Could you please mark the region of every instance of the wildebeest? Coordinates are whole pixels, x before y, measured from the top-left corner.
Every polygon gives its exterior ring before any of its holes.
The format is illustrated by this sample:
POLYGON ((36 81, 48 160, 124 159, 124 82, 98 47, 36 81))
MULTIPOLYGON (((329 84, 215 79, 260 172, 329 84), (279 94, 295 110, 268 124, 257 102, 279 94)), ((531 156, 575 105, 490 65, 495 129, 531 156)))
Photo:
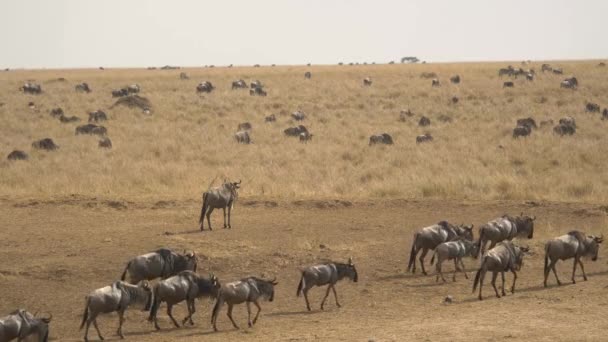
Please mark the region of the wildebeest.
POLYGON ((207 81, 206 81, 199 83, 196 88, 197 93, 210 93, 215 89, 211 82, 207 81))
POLYGON ((59 148, 52 139, 48 138, 44 138, 44 139, 39 140, 32 143, 32 147, 36 149, 38 149, 50 151, 55 150, 59 148))
POLYGON ((574 118, 569 116, 566 117, 562 118, 561 118, 558 123, 561 124, 569 126, 576 127, 576 123, 574 118))
POLYGON ((579 264, 583 273, 583 278, 586 282, 587 278, 581 258, 584 257, 590 257, 593 262, 597 260, 599 248, 599 244, 603 242, 603 237, 587 236, 583 233, 577 230, 573 230, 564 235, 558 237, 548 241, 545 245, 544 282, 544 287, 547 287, 547 279, 550 271, 553 270, 558 285, 562 285, 556 273, 555 265, 559 260, 574 258, 571 282, 575 284, 575 275, 577 264, 579 264))
POLYGON ((551 66, 548 64, 542 64, 541 68, 542 72, 548 71, 551 72, 553 70, 551 66))
POLYGON ((513 67, 509 66, 510 67, 504 68, 499 69, 499 76, 502 77, 503 75, 507 75, 511 76, 512 75, 514 71, 513 67))
POLYGON ((510 81, 507 81, 503 83, 503 88, 507 88, 507 87, 511 88, 514 87, 514 82, 510 81))
POLYGON ((600 107, 598 104, 594 103, 592 103, 588 102, 585 107, 585 111, 588 112, 600 112, 600 107))
POLYGON ((116 333, 123 339, 122 328, 124 320, 124 313, 130 306, 139 305, 145 311, 149 310, 152 300, 152 292, 147 281, 137 285, 133 285, 120 281, 116 281, 110 285, 92 291, 85 299, 85 306, 80 329, 86 326, 84 338, 84 341, 88 341, 88 331, 92 322, 101 341, 103 338, 99 330, 96 319, 99 314, 103 314, 117 312, 119 319, 119 326, 116 333))
POLYGON ((121 97, 128 96, 129 94, 128 90, 126 88, 122 88, 120 89, 116 89, 112 90, 112 97, 121 97))
POLYGON ((82 134, 95 135, 105 135, 107 134, 107 130, 104 126, 100 126, 93 124, 87 124, 85 125, 77 126, 75 130, 75 134, 78 135, 82 134))
POLYGON ((27 160, 28 158, 28 154, 23 151, 19 150, 15 150, 8 154, 7 159, 8 160, 27 160))
POLYGON ((407 122, 407 118, 410 117, 414 116, 414 113, 409 109, 405 110, 401 110, 399 116, 399 121, 405 122, 406 120, 407 122))
POLYGON ((533 239, 535 216, 531 217, 521 213, 520 216, 510 216, 506 214, 480 226, 479 231, 479 239, 478 243, 480 255, 483 255, 487 241, 491 242, 490 249, 494 247, 498 243, 504 240, 511 240, 517 237, 525 237, 529 239, 533 239))
POLYGON ((128 272, 129 278, 129 283, 136 284, 143 280, 152 280, 158 278, 164 279, 177 274, 182 271, 189 270, 196 272, 198 261, 195 253, 191 252, 180 254, 174 252, 166 248, 162 248, 152 252, 138 256, 132 259, 127 263, 121 276, 121 280, 125 281, 128 272))
POLYGON ((516 125, 519 126, 526 126, 530 128, 531 129, 536 129, 537 127, 537 125, 535 121, 532 117, 527 117, 529 118, 523 118, 517 119, 516 125))
POLYGON ((88 83, 84 82, 83 83, 77 84, 75 87, 75 91, 78 92, 84 92, 89 93, 92 91, 89 86, 88 83))
POLYGON ((65 114, 62 108, 60 107, 57 108, 53 108, 50 112, 50 115, 55 118, 57 118, 65 114))
POLYGON ((419 121, 418 124, 418 125, 422 127, 428 126, 432 123, 431 122, 430 118, 426 117, 427 116, 422 116, 419 121))
POLYGON ((422 143, 429 142, 433 141, 433 138, 431 134, 429 133, 425 133, 427 134, 417 136, 416 139, 416 143, 418 144, 422 143))
POLYGON ((576 130, 576 124, 574 118, 570 117, 560 118, 558 125, 557 125, 553 128, 555 134, 557 134, 561 136, 566 135, 571 135, 575 134, 576 130))
POLYGON ((437 79, 432 79, 432 85, 433 87, 437 87, 440 86, 440 81, 437 79))
POLYGON ((598 67, 605 67, 606 65, 606 63, 604 62, 600 62, 598 65, 598 67))
POLYGON ((564 80, 560 83, 560 88, 575 89, 578 87, 578 81, 576 77, 572 77, 564 80))
POLYGON ((602 111, 602 115, 601 119, 604 120, 608 120, 608 108, 606 108, 602 111))
POLYGON ((292 113, 291 112, 291 116, 294 120, 298 121, 301 121, 305 119, 305 113, 299 110, 296 111, 292 113))
POLYGON ((559 75, 563 74, 563 70, 560 68, 553 68, 552 72, 554 73, 552 74, 559 74, 559 75))
POLYGON ((433 250, 441 243, 454 240, 460 237, 473 242, 473 225, 468 226, 464 225, 457 226, 451 224, 446 221, 441 221, 434 225, 422 228, 414 234, 408 265, 408 270, 415 274, 416 268, 416 261, 415 259, 419 251, 422 250, 419 260, 421 265, 422 272, 425 276, 427 274, 424 265, 424 259, 429 250, 433 250))
POLYGON ((366 86, 370 86, 372 85, 372 81, 371 77, 367 77, 363 79, 363 85, 366 86))
POLYGON ((245 144, 249 144, 252 142, 248 131, 237 131, 234 136, 237 142, 238 143, 245 144))
POLYGON ((307 71, 304 75, 305 79, 311 79, 312 76, 311 72, 307 71))
POLYGON ((460 76, 459 75, 455 75, 450 78, 451 83, 455 84, 459 84, 461 80, 460 76))
POLYGON ((313 134, 312 134, 308 132, 301 132, 299 136, 299 139, 301 143, 306 143, 311 140, 312 140, 313 134))
POLYGON ((380 144, 392 145, 393 144, 393 140, 391 136, 390 135, 386 133, 381 133, 383 134, 374 135, 370 136, 369 141, 369 146, 380 144))
POLYGON ((303 125, 298 125, 300 126, 292 127, 288 128, 284 130, 284 134, 288 136, 292 136, 299 137, 301 133, 308 133, 308 132, 307 128, 303 125))
POLYGON ((19 309, 10 313, 4 317, 0 317, 0 341, 7 342, 16 339, 19 341, 27 340, 28 341, 47 342, 49 333, 49 324, 52 320, 52 316, 39 318, 24 309, 19 309), (32 340, 35 335, 36 339, 32 340))
POLYGON ((259 88, 263 88, 263 87, 262 83, 258 80, 256 80, 250 83, 250 88, 252 89, 259 88))
POLYGON ((309 290, 315 286, 321 286, 328 285, 327 288, 326 293, 321 303, 321 310, 324 310, 324 304, 332 289, 337 307, 342 307, 339 303, 335 287, 337 282, 345 278, 351 279, 354 283, 358 281, 358 274, 355 265, 350 257, 347 263, 330 262, 319 265, 310 266, 302 270, 301 277, 297 290, 297 297, 303 294, 305 299, 307 310, 311 312, 311 309, 307 295, 309 290))
POLYGON ((430 263, 432 266, 436 257, 437 257, 436 272, 436 283, 441 275, 443 282, 446 282, 442 272, 442 263, 446 260, 454 260, 454 265, 455 267, 453 275, 453 281, 456 282, 456 272, 459 270, 464 273, 466 279, 468 279, 462 259, 465 257, 469 257, 477 258, 478 251, 477 250, 477 245, 472 241, 466 239, 460 238, 458 240, 443 242, 436 247, 430 263), (459 269, 461 265, 463 269, 459 269))
POLYGON ((89 117, 88 121, 91 122, 98 122, 105 121, 107 120, 107 116, 106 113, 101 110, 95 110, 97 111, 89 112, 89 117))
POLYGON ((153 322, 156 329, 160 330, 157 319, 158 310, 163 301, 167 303, 167 313, 176 328, 180 326, 174 318, 172 314, 172 306, 183 301, 187 301, 188 315, 182 320, 182 326, 189 320, 191 325, 193 325, 192 317, 195 312, 195 299, 203 297, 217 297, 220 285, 218 278, 213 275, 207 278, 198 275, 192 271, 182 271, 176 275, 160 281, 154 286, 153 295, 153 303, 150 309, 149 321, 153 322))
POLYGON ((242 79, 238 79, 240 80, 233 81, 232 84, 232 89, 242 89, 247 88, 247 83, 242 79))
POLYGON ((250 89, 250 96, 267 96, 267 92, 260 87, 258 87, 250 89))
POLYGON ((224 303, 228 303, 228 308, 227 315, 236 329, 239 329, 232 316, 232 312, 234 305, 246 302, 248 313, 248 324, 250 328, 256 323, 261 311, 259 300, 266 299, 271 303, 274 299, 274 288, 277 284, 276 279, 270 280, 266 280, 255 277, 242 278, 243 279, 225 284, 221 286, 217 300, 212 312, 212 317, 211 321, 215 332, 218 331, 217 326, 217 320, 220 310, 224 303), (253 320, 251 320, 251 311, 250 304, 252 301, 258 310, 253 320))
POLYGON ((516 246, 512 241, 502 241, 482 255, 481 265, 476 274, 473 287, 473 294, 479 284, 479 300, 483 300, 482 293, 482 288, 485 275, 490 270, 493 274, 491 283, 495 291, 497 298, 501 298, 495 284, 498 273, 501 272, 502 284, 502 295, 505 296, 505 277, 504 273, 508 271, 512 272, 514 277, 510 293, 514 293, 517 276, 516 272, 520 270, 523 264, 523 260, 524 254, 528 252, 529 248, 516 246))
POLYGON ((530 126, 526 125, 517 125, 513 130, 512 136, 513 138, 526 137, 530 135, 531 134, 531 130, 530 126))
POLYGON ((62 115, 59 117, 59 121, 63 123, 79 122, 80 120, 81 119, 75 116, 68 116, 62 115))
POLYGON ((100 148, 106 148, 111 149, 112 147, 112 143, 110 139, 106 137, 105 137, 100 140, 99 139, 98 146, 100 148))
POLYGON ((42 93, 42 89, 40 85, 28 82, 21 87, 19 89, 25 93, 32 94, 40 94, 42 93))
POLYGON ((189 77, 185 72, 181 72, 179 76, 181 80, 188 80, 189 78, 189 77))
POLYGON ((225 180, 221 186, 212 188, 204 192, 202 196, 202 204, 201 213, 199 221, 201 231, 204 231, 204 217, 206 215, 210 231, 212 229, 210 221, 210 216, 214 209, 223 209, 224 219, 224 228, 231 228, 231 211, 238 196, 238 190, 240 187, 241 181, 235 182, 229 182, 225 180), (226 211, 228 211, 227 216, 226 211))
POLYGON ((138 84, 132 84, 126 87, 128 94, 136 94, 140 92, 141 88, 138 84))
POLYGON ((241 131, 250 130, 252 129, 252 124, 249 122, 245 122, 243 123, 239 123, 237 127, 237 131, 241 131))
POLYGON ((274 122, 276 121, 276 117, 275 114, 272 114, 267 116, 264 118, 265 123, 266 122, 274 122))

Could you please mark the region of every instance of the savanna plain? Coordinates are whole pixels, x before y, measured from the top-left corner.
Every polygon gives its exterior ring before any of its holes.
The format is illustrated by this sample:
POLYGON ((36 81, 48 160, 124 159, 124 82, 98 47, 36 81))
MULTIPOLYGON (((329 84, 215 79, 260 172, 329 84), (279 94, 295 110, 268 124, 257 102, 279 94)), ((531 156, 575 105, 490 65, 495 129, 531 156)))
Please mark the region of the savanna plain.
MULTIPOLYGON (((81 341, 84 332, 78 331, 87 293, 119 278, 129 258, 163 247, 198 252, 200 274, 215 273, 223 283, 251 275, 278 279, 274 303, 263 302, 261 316, 254 328, 246 328, 246 306, 236 306, 234 316, 241 329, 235 330, 222 309, 216 334, 210 326, 211 300, 197 301, 196 325, 175 329, 161 308, 159 333, 146 320, 148 314, 135 310, 127 311, 124 332, 128 341, 262 340, 267 341, 399 341, 416 340, 439 341, 603 341, 608 324, 604 314, 608 303, 608 266, 603 248, 596 262, 585 260, 588 282, 578 275, 576 284, 569 284, 572 261, 557 264, 562 286, 549 277, 549 288, 542 287, 544 241, 573 229, 607 237, 608 183, 607 175, 608 121, 584 110, 588 101, 608 108, 608 69, 593 61, 549 63, 564 70, 564 75, 540 72, 541 61, 520 67, 536 69, 535 81, 497 76, 499 68, 520 62, 404 65, 310 66, 183 68, 179 70, 112 69, 100 70, 17 70, 0 73, 0 312, 1 316, 17 308, 53 313, 50 338, 57 341, 81 341), (434 268, 427 264, 430 276, 405 272, 414 231, 444 219, 454 223, 474 223, 476 227, 500 215, 523 213, 536 216, 534 239, 517 241, 531 248, 519 276, 515 292, 497 300, 486 277, 483 302, 471 293, 473 281, 458 273, 456 282, 435 283, 434 268), (302 267, 327 260, 346 261, 351 255, 357 267, 360 282, 339 281, 337 288, 342 307, 338 309, 330 296, 324 312, 318 308, 325 288, 314 288, 310 293, 313 312, 307 312, 303 299, 295 296, 302 267), (198 225, 202 192, 226 179, 243 181, 232 215, 232 229, 222 229, 221 211, 212 213, 213 231, 200 232, 198 225), (511 133, 518 118, 532 117, 538 122, 567 116, 576 118, 577 131, 573 136, 557 136, 550 125, 533 130, 531 136, 514 140, 511 133), (87 122, 88 112, 100 109, 109 114, 105 126, 114 147, 100 150, 97 137, 74 134, 76 126, 87 122), (141 85, 140 95, 151 102, 151 112, 116 105, 110 91, 134 83, 141 85), (248 82, 259 78, 269 96, 250 96, 248 90, 231 90, 231 82, 241 78, 248 82), (306 145, 282 133, 285 128, 303 123, 314 136, 306 145), (233 136, 239 123, 251 122, 252 145, 237 144, 233 136), (368 146, 369 135, 387 132, 394 138, 393 146, 368 146), (60 149, 47 152, 34 150, 31 143, 42 138, 52 138, 60 149), (64 124, 48 113, 57 106, 82 121, 64 124), (41 84, 41 95, 26 95, 18 90, 28 80, 41 84), (27 161, 7 161, 6 156, 15 148, 30 154, 27 161), (580 82, 577 90, 560 88, 560 81, 573 74, 580 82), (209 94, 196 94, 196 85, 208 79, 217 88, 209 94), (431 80, 420 75, 434 71, 442 86, 431 88, 431 80), (93 92, 75 93, 75 84, 87 81, 93 92), (416 136, 431 132, 434 141, 416 145, 416 136), (293 121, 290 114, 299 109, 307 115, 303 122, 293 121), (421 115, 431 118, 431 126, 417 126, 421 115), (463 81, 451 85, 449 77, 459 74, 463 81), (266 124, 264 117, 274 113, 278 121, 266 124), (373 86, 363 87, 363 77, 372 77, 373 86), (400 120, 400 112, 408 109, 415 114, 400 120), (506 80, 514 81, 514 88, 502 88, 506 80), (454 297, 451 304, 442 303, 447 295, 454 297), (180 72, 188 73, 189 80, 179 79, 180 72)), ((106 340, 116 340, 117 318, 114 314, 98 319, 106 340)), ((471 279, 480 261, 464 260, 471 279)), ((186 314, 184 306, 174 310, 177 318, 186 314)), ((452 262, 446 262, 443 271, 452 272, 452 262)))

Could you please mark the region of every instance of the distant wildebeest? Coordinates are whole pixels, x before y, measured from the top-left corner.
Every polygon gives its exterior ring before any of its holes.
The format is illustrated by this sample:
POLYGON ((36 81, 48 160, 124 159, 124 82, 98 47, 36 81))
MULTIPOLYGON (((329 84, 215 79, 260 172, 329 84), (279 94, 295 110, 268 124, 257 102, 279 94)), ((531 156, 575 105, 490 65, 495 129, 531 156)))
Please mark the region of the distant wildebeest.
POLYGON ((189 78, 189 77, 185 72, 181 72, 179 76, 181 80, 188 80, 189 78))
POLYGON ((433 141, 433 138, 431 134, 429 133, 425 133, 427 134, 417 136, 416 139, 416 143, 418 144, 422 143, 429 142, 433 141))
POLYGON ((454 260, 454 265, 455 267, 453 275, 453 281, 456 282, 456 272, 459 270, 464 273, 466 279, 468 279, 464 264, 462 260, 465 257, 470 257, 477 258, 478 253, 476 244, 472 241, 466 239, 460 238, 456 240, 444 242, 437 246, 431 259, 430 265, 433 265, 435 259, 437 256, 436 273, 436 282, 438 282, 440 275, 444 283, 446 281, 442 272, 442 263, 447 260, 454 260), (459 269, 461 265, 463 269, 459 269))
POLYGON ((258 80, 256 80, 250 83, 250 88, 252 89, 259 88, 263 88, 263 87, 262 83, 258 80))
POLYGON ((105 121, 107 120, 107 116, 106 113, 101 110, 95 110, 97 111, 89 112, 89 117, 88 121, 91 122, 98 122, 105 121))
POLYGON ((602 115, 601 119, 604 120, 608 120, 608 108, 606 108, 602 111, 602 115))
POLYGON ((311 72, 307 71, 304 75, 305 79, 311 79, 312 76, 311 72))
POLYGON ((473 294, 479 284, 479 300, 483 300, 482 293, 482 288, 485 275, 490 270, 493 274, 491 283, 495 291, 496 297, 500 298, 495 282, 499 272, 501 273, 502 283, 502 295, 506 296, 505 287, 505 277, 504 273, 508 271, 512 272, 514 277, 510 293, 514 293, 517 276, 516 272, 520 270, 523 264, 523 260, 524 254, 528 252, 529 248, 516 246, 512 241, 504 241, 499 243, 494 247, 487 251, 482 257, 481 265, 476 274, 473 287, 473 294))
POLYGON ((299 139, 301 143, 307 143, 307 142, 312 140, 313 134, 312 134, 308 132, 301 132, 299 136, 299 139))
POLYGON ((405 110, 401 110, 399 116, 399 121, 405 122, 406 120, 407 122, 407 118, 414 116, 414 113, 409 109, 405 110))
POLYGON ((25 93, 30 94, 36 94, 34 95, 40 94, 42 93, 42 89, 40 85, 28 82, 21 87, 19 89, 25 93))
POLYGON ((0 317, 0 341, 5 342, 11 341, 15 339, 19 341, 26 341, 47 342, 49 333, 49 325, 52 319, 52 314, 48 317, 43 317, 39 318, 24 309, 19 309, 10 313, 4 317, 0 317))
POLYGON ((393 144, 393 140, 391 136, 390 135, 386 133, 381 133, 383 134, 374 135, 370 136, 369 141, 369 146, 380 144, 392 145, 393 144))
POLYGON ((105 137, 100 140, 99 139, 98 146, 100 148, 106 148, 111 149, 112 147, 112 142, 109 138, 105 137))
POLYGON ((95 135, 105 135, 107 134, 107 130, 104 126, 100 126, 93 124, 87 124, 85 125, 77 126, 75 130, 75 134, 78 135, 82 134, 95 135))
POLYGON ((39 140, 32 143, 32 147, 36 149, 38 149, 50 151, 55 150, 59 148, 59 146, 55 144, 53 140, 49 138, 45 138, 40 140, 39 140))
POLYGON ((431 122, 430 118, 426 117, 427 116, 422 116, 419 121, 418 124, 419 126, 424 127, 428 126, 432 123, 431 122))
POLYGON ((529 125, 517 125, 513 130, 512 136, 513 138, 526 137, 530 135, 532 131, 529 125))
POLYGON ((598 65, 598 67, 605 67, 606 65, 606 63, 604 62, 600 62, 598 65))
POLYGON ((55 108, 50 111, 50 115, 55 118, 62 117, 60 116, 64 115, 64 112, 62 108, 58 107, 59 108, 55 108))
POLYGON ((18 150, 13 150, 12 152, 8 154, 7 159, 8 160, 26 160, 28 159, 28 155, 24 151, 18 150))
POLYGON ((82 321, 80 327, 81 330, 86 325, 84 341, 88 341, 88 331, 92 322, 101 341, 103 338, 99 330, 96 319, 99 314, 105 314, 114 312, 118 312, 119 322, 119 326, 117 331, 117 335, 124 339, 122 332, 122 327, 124 320, 124 312, 131 306, 139 306, 145 311, 149 310, 152 300, 152 292, 147 281, 137 285, 133 285, 120 281, 116 281, 110 285, 92 291, 85 299, 85 306, 82 321))
POLYGON ((138 84, 132 84, 126 87, 128 94, 136 94, 140 92, 141 88, 138 84))
POLYGON ((276 121, 276 117, 275 114, 270 114, 272 115, 269 115, 264 118, 265 122, 274 122, 276 121))
POLYGON ((267 96, 267 92, 260 87, 256 87, 258 88, 254 88, 250 89, 250 96, 267 96))
POLYGON ((252 67, 259 68, 260 66, 260 64, 254 64, 254 66, 252 67))
POLYGON ((531 73, 526 73, 526 80, 531 81, 535 80, 534 79, 534 75, 531 73))
POLYGON ((238 191, 240 187, 241 181, 235 182, 229 182, 224 179, 224 183, 218 187, 211 188, 203 193, 202 198, 202 204, 201 213, 199 221, 201 231, 204 231, 204 218, 206 214, 209 230, 212 230, 210 220, 210 216, 214 209, 223 209, 224 219, 224 228, 231 228, 231 211, 238 196, 238 191))
POLYGON ((234 136, 237 142, 238 143, 245 144, 249 144, 252 142, 248 131, 237 131, 234 136))
POLYGON ((560 88, 573 89, 577 89, 578 85, 578 81, 577 81, 576 77, 572 77, 564 80, 560 83, 560 88))
POLYGON ((303 294, 305 299, 307 310, 311 312, 311 309, 307 295, 309 290, 315 286, 321 286, 328 285, 327 288, 326 293, 321 303, 321 310, 323 310, 325 302, 331 290, 333 291, 334 296, 337 307, 342 307, 339 303, 335 287, 337 282, 345 278, 351 279, 354 282, 358 282, 358 274, 355 265, 350 257, 347 263, 330 262, 319 265, 310 266, 302 270, 301 277, 297 290, 297 297, 303 294))
POLYGON ((551 66, 548 64, 542 64, 541 69, 542 72, 548 71, 551 72, 553 70, 551 66))
POLYGON ((121 97, 128 96, 129 94, 128 90, 125 88, 120 88, 122 89, 118 89, 112 90, 112 97, 121 97))
POLYGON ((571 117, 572 121, 568 120, 560 119, 560 122, 554 128, 554 133, 559 135, 562 136, 567 135, 571 135, 575 134, 576 130, 576 127, 572 118, 571 117))
POLYGON ((441 221, 434 225, 422 228, 414 234, 408 265, 408 270, 415 274, 416 270, 416 257, 419 251, 422 250, 419 260, 421 265, 422 272, 425 276, 427 274, 424 265, 424 260, 429 250, 433 250, 441 243, 454 240, 460 237, 473 242, 473 225, 468 226, 464 225, 459 226, 450 224, 446 221, 441 221))
POLYGON ((504 215, 480 226, 479 231, 479 236, 478 245, 480 255, 483 255, 487 242, 491 242, 490 249, 494 247, 498 243, 505 240, 509 241, 517 237, 525 237, 529 239, 533 239, 535 216, 531 217, 521 213, 520 216, 514 216, 504 215))
POLYGON ((516 122, 517 126, 527 126, 531 129, 536 129, 537 127, 537 125, 534 119, 530 117, 526 118, 522 118, 516 120, 518 121, 516 122))
POLYGON ((566 117, 562 118, 561 118, 558 123, 561 124, 569 126, 576 127, 576 123, 574 118, 569 116, 566 117))
POLYGON ((75 87, 75 91, 78 92, 84 92, 89 93, 92 91, 89 86, 88 83, 84 82, 83 83, 77 84, 75 87))
POLYGON ((291 114, 291 116, 292 118, 297 121, 301 121, 305 119, 305 113, 299 110, 296 111, 291 114))
POLYGON ((156 251, 138 256, 130 260, 127 264, 121 276, 121 280, 125 281, 128 273, 129 277, 129 283, 136 284, 143 280, 153 280, 157 278, 165 279, 169 277, 177 274, 182 271, 189 270, 196 272, 198 263, 196 254, 193 252, 179 254, 167 248, 161 248, 156 251))
POLYGON ((587 278, 581 258, 586 257, 590 257, 593 262, 597 260, 599 249, 599 244, 603 242, 603 237, 587 236, 583 233, 579 231, 573 230, 564 235, 558 237, 548 241, 545 245, 544 282, 544 287, 547 287, 547 279, 552 269, 558 285, 562 285, 557 275, 555 267, 556 263, 560 260, 574 259, 572 275, 571 279, 573 284, 575 283, 575 275, 577 264, 579 264, 583 273, 583 279, 587 282, 587 278))
POLYGON ((301 133, 306 132, 304 133, 308 133, 308 132, 307 128, 303 125, 298 125, 300 126, 292 127, 288 128, 284 130, 284 134, 288 136, 290 136, 299 137, 301 133))
POLYGON ((502 77, 504 75, 511 75, 513 71, 512 69, 508 68, 502 68, 500 69, 499 70, 499 76, 502 77))
POLYGON ((211 274, 209 278, 200 276, 192 271, 182 271, 176 275, 160 281, 154 286, 153 293, 153 303, 150 309, 150 314, 148 320, 154 323, 156 330, 160 330, 157 318, 158 309, 163 302, 167 302, 167 314, 172 321, 175 327, 179 328, 179 324, 174 318, 172 314, 172 307, 177 304, 183 301, 187 302, 188 315, 182 320, 182 326, 188 321, 193 325, 192 317, 195 312, 195 299, 203 297, 217 297, 219 291, 220 285, 218 278, 211 274))
POLYGON ((589 101, 586 105, 585 110, 587 112, 600 112, 600 107, 598 104, 594 103, 589 103, 589 101))
POLYGON ((363 85, 366 86, 370 86, 372 85, 372 81, 371 77, 367 77, 363 79, 363 85))
POLYGON ((238 79, 240 80, 233 81, 232 84, 232 89, 242 89, 247 88, 247 83, 242 79, 238 79))
POLYGON ((440 86, 440 81, 437 79, 432 79, 432 85, 433 87, 437 87, 440 86))
POLYGON ((199 83, 196 88, 197 93, 210 93, 215 89, 211 82, 207 81, 206 81, 199 83))
POLYGON ((259 302, 262 299, 266 299, 271 303, 274 299, 274 286, 278 285, 276 279, 270 280, 266 280, 255 277, 242 278, 243 279, 225 284, 221 286, 217 300, 212 312, 212 323, 214 331, 218 331, 217 326, 217 318, 224 303, 228 304, 228 308, 227 315, 233 324, 234 328, 239 329, 232 316, 233 307, 237 304, 246 303, 248 312, 248 326, 251 327, 257 322, 261 309, 259 302), (253 320, 251 320, 251 311, 250 304, 252 301, 258 310, 253 320))
POLYGON ((514 82, 510 81, 507 81, 503 83, 503 88, 508 88, 506 87, 510 88, 514 87, 514 82))
POLYGON ((554 73, 552 74, 559 74, 559 75, 563 74, 563 70, 560 68, 553 68, 552 72, 554 73))
POLYGON ((59 121, 63 123, 79 122, 80 120, 81 119, 75 116, 67 116, 63 115, 59 117, 59 121))
POLYGON ((455 75, 450 78, 451 83, 455 84, 459 84, 461 81, 461 79, 459 75, 455 75))
POLYGON ((239 123, 237 127, 237 131, 253 130, 252 129, 252 124, 249 122, 245 122, 243 123, 239 123))

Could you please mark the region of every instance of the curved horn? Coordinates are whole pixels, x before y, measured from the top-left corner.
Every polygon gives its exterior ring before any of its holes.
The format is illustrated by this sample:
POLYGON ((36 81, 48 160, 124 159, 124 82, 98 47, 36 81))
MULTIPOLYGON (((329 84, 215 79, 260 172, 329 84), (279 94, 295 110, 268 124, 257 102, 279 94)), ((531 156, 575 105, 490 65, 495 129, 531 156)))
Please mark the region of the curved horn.
POLYGON ((48 324, 52 319, 52 317, 53 317, 51 313, 50 312, 48 317, 42 317, 39 319, 48 324))
POLYGON ((241 184, 242 180, 238 179, 240 180, 236 183, 238 184, 241 184))

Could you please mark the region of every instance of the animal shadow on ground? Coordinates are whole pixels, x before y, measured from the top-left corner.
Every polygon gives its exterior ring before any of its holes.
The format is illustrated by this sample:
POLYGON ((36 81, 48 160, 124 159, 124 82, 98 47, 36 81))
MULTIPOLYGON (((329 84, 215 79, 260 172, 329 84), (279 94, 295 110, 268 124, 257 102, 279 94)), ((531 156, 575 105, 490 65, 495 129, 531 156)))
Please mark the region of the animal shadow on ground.
POLYGON ((272 316, 270 317, 279 316, 277 317, 286 316, 308 315, 332 311, 330 310, 314 310, 310 311, 306 310, 303 310, 299 311, 285 311, 269 313, 265 316, 272 316))

